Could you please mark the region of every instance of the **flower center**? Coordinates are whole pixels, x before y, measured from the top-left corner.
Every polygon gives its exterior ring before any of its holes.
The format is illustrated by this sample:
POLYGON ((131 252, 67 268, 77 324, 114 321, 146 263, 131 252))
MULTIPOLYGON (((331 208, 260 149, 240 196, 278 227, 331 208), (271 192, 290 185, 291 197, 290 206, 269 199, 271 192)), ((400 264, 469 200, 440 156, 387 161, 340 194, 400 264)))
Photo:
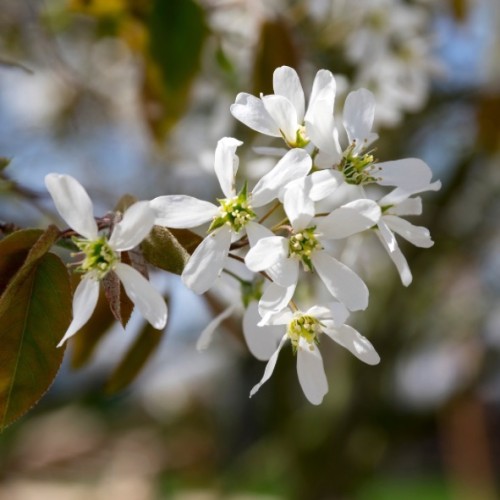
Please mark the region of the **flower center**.
POLYGON ((375 168, 376 160, 373 155, 368 153, 361 155, 353 154, 354 146, 356 145, 352 144, 345 152, 339 166, 339 170, 343 173, 346 183, 354 185, 362 185, 376 182, 376 178, 372 176, 373 171, 375 168))
POLYGON ((215 216, 209 228, 209 232, 210 232, 226 224, 228 224, 234 232, 239 233, 241 230, 248 222, 257 217, 248 201, 246 190, 241 192, 236 197, 217 200, 220 202, 219 214, 215 216))
POLYGON ((320 243, 314 233, 316 225, 299 232, 292 234, 289 240, 289 257, 295 257, 301 260, 304 266, 304 269, 312 271, 313 269, 311 258, 312 253, 314 250, 318 250, 322 248, 320 243))
POLYGON ((106 237, 103 236, 98 239, 93 241, 75 238, 73 240, 77 247, 85 256, 76 271, 84 273, 92 272, 97 279, 102 279, 107 273, 113 269, 115 264, 120 260, 118 255, 110 246, 106 237))
POLYGON ((318 337, 322 330, 320 321, 312 316, 300 314, 292 319, 292 321, 288 324, 287 333, 291 341, 294 351, 296 351, 301 337, 304 339, 312 346, 313 343, 318 343, 319 341, 318 337))
POLYGON ((282 136, 285 141, 289 147, 294 148, 304 148, 309 144, 310 140, 306 133, 306 129, 305 125, 301 125, 297 128, 295 140, 293 141, 288 140, 282 132, 282 136))

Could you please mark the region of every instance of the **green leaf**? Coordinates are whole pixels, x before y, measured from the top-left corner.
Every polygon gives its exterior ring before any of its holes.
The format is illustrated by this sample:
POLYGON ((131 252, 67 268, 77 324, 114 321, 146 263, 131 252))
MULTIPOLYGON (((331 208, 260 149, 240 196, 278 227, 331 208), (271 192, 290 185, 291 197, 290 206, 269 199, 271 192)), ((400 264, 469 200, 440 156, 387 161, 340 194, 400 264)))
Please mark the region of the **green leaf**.
POLYGON ((30 250, 43 233, 43 231, 38 229, 27 229, 14 232, 10 234, 0 241, 0 296, 9 282, 22 266, 30 250))
POLYGON ((149 20, 150 36, 150 52, 154 59, 160 66, 165 86, 172 91, 183 89, 192 79, 199 70, 202 46, 207 33, 204 12, 199 3, 193 0, 186 0, 171 2, 166 2, 162 0, 154 0, 149 20))
POLYGON ((143 95, 145 102, 144 108, 147 114, 146 118, 155 136, 160 139, 164 137, 175 124, 185 111, 189 102, 190 91, 195 77, 199 71, 203 44, 208 32, 205 20, 205 14, 198 2, 191 0, 173 1, 155 0, 150 13, 148 26, 150 35, 149 46, 150 59, 146 65, 143 95))
MULTIPOLYGON (((7 269, 8 282, 3 283, 3 278, 0 278, 0 285, 4 284, 4 288, 0 288, 1 293, 0 308, 1 315, 9 306, 15 294, 16 289, 20 286, 40 259, 48 252, 59 236, 59 230, 51 224, 46 231, 32 230, 24 230, 13 233, 4 239, 0 241, 0 254, 6 257, 10 255, 10 258, 4 258, 7 269), (20 263, 21 256, 23 257, 23 261, 21 265, 15 269, 15 266, 20 263), (32 247, 26 252, 28 246, 32 247), (2 250, 5 249, 5 255, 2 250)), ((0 256, 0 263, 2 259, 0 256)))
POLYGON ((159 226, 154 226, 149 236, 141 243, 141 249, 146 260, 158 268, 180 275, 191 253, 201 241, 201 237, 190 231, 186 230, 170 230, 165 227, 159 226))
POLYGON ((71 290, 67 269, 58 257, 52 254, 45 254, 36 260, 22 280, 16 274, 17 284, 0 298, 0 428, 3 429, 25 413, 41 398, 51 385, 63 359, 64 349, 55 347, 65 333, 71 318, 71 290), (9 307, 5 307, 5 302, 9 302, 9 307))
POLYGON ((161 331, 156 330, 148 323, 137 337, 126 353, 122 360, 111 375, 104 389, 109 395, 120 391, 129 385, 138 375, 146 363, 155 352, 164 335, 166 328, 161 331))

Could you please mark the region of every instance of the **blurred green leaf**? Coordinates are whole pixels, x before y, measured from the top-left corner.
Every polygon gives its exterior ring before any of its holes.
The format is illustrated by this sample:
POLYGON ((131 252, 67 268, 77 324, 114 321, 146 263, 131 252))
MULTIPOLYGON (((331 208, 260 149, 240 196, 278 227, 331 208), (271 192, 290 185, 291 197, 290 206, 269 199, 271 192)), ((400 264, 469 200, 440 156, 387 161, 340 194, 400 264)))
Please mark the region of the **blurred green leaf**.
POLYGON ((170 230, 165 227, 158 226, 154 226, 149 236, 142 242, 141 246, 144 256, 148 262, 161 269, 180 275, 189 257, 201 240, 199 236, 192 232, 187 230, 170 230))
POLYGON ((127 193, 122 196, 119 200, 115 206, 114 210, 123 213, 132 205, 139 200, 136 197, 132 195, 127 193))
MULTIPOLYGON (((438 476, 434 477, 420 477, 398 477, 394 478, 388 477, 378 477, 366 484, 362 485, 356 498, 360 500, 394 500, 403 498, 406 500, 450 500, 452 497, 449 491, 449 486, 443 479, 438 476)), ((488 498, 486 497, 478 496, 477 498, 488 498)))
POLYGON ((126 9, 127 0, 69 0, 69 9, 75 12, 79 12, 98 17, 117 16, 124 13, 126 9))
POLYGON ((199 69, 201 52, 204 40, 207 33, 204 12, 199 3, 193 0, 187 0, 172 2, 166 2, 162 0, 154 0, 149 20, 150 38, 150 52, 154 59, 160 66, 165 85, 169 90, 178 91, 191 81, 199 69))
POLYGON ((262 25, 253 68, 253 93, 259 95, 260 93, 269 94, 273 93, 272 79, 274 70, 283 65, 297 68, 299 64, 299 57, 288 25, 280 19, 266 21, 262 25))
POLYGON ((58 257, 52 254, 45 254, 36 260, 24 277, 13 290, 9 288, 9 307, 3 306, 7 299, 6 292, 0 299, 0 410, 1 418, 0 429, 4 428, 28 411, 43 395, 47 391, 56 375, 62 361, 65 348, 55 348, 68 326, 71 318, 71 293, 68 273, 65 266, 58 257))
POLYGON ((7 167, 8 167, 11 161, 9 158, 4 157, 0 157, 0 172, 2 171, 7 167))
POLYGON ((188 229, 183 229, 169 228, 169 231, 188 253, 191 255, 203 239, 202 237, 192 231, 188 229))
POLYGON ((146 363, 155 352, 164 335, 166 328, 161 331, 155 330, 148 322, 129 349, 122 360, 111 375, 104 389, 109 395, 120 391, 129 385, 138 375, 146 363))
POLYGON ((155 0, 150 13, 148 25, 149 29, 149 52, 152 60, 147 63, 143 94, 146 105, 146 117, 156 137, 163 138, 186 110, 193 81, 200 68, 200 62, 203 45, 208 31, 206 25, 204 12, 199 3, 193 0, 187 0, 172 2, 167 2, 163 0, 155 0))

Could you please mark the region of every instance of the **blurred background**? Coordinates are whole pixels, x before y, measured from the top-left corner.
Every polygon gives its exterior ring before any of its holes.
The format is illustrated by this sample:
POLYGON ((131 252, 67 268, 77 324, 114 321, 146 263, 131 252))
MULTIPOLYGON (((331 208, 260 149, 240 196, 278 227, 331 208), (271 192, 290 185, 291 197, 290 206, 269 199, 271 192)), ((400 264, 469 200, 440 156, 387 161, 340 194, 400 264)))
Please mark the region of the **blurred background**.
POLYGON ((238 316, 224 322, 207 352, 197 353, 194 342, 207 322, 225 306, 223 292, 201 299, 184 288, 176 275, 153 275, 153 281, 169 297, 170 317, 166 332, 155 336, 144 357, 148 361, 130 385, 116 374, 124 363, 143 363, 125 356, 144 326, 134 315, 125 332, 114 325, 102 336, 111 319, 99 317, 99 328, 85 332, 91 339, 82 347, 75 338, 53 387, 35 409, 0 435, 0 500, 105 500, 320 499, 488 500, 500 497, 500 4, 495 0, 35 0, 2 0, 0 15, 0 156, 13 159, 0 176, 0 220, 21 227, 39 227, 58 220, 43 187, 43 176, 52 171, 72 174, 86 186, 101 215, 112 208, 124 192, 145 199, 168 193, 183 193, 209 200, 220 195, 213 171, 213 152, 218 139, 228 135, 243 139, 241 169, 248 177, 257 177, 276 161, 253 153, 252 147, 275 145, 242 126, 228 112, 237 92, 272 93, 272 71, 283 63, 297 68, 307 94, 317 69, 327 68, 337 76, 339 112, 348 90, 369 87, 377 96, 378 159, 389 160, 411 156, 424 158, 444 185, 439 192, 424 195, 424 214, 413 222, 428 227, 436 243, 429 251, 403 246, 414 275, 413 285, 405 289, 387 256, 374 246, 372 260, 359 264, 371 291, 369 309, 351 321, 376 347, 383 360, 377 367, 366 366, 335 344, 322 346, 330 389, 321 407, 310 406, 300 391, 291 350, 284 351, 272 379, 250 401, 249 390, 260 378, 265 365, 251 357, 243 342, 238 316))

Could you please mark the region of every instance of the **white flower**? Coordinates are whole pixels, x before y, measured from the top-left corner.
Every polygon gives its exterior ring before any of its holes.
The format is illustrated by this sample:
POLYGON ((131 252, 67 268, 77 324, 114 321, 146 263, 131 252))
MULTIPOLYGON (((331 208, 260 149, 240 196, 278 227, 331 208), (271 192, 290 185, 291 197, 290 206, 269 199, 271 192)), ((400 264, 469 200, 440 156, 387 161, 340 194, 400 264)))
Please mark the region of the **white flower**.
POLYGON ((251 398, 271 376, 274 370, 280 351, 289 339, 297 356, 297 371, 300 384, 306 397, 312 404, 319 405, 328 390, 328 385, 323 365, 323 361, 318 346, 323 333, 348 350, 365 363, 372 365, 379 363, 380 358, 370 342, 352 327, 344 324, 348 316, 346 308, 339 303, 333 303, 328 307, 314 306, 305 312, 285 310, 279 315, 272 317, 269 324, 249 330, 248 335, 254 336, 253 343, 257 345, 261 344, 260 350, 261 358, 265 357, 269 359, 260 382, 254 386, 250 393, 251 398), (281 338, 276 349, 277 327, 281 329, 281 338))
POLYGON ((400 249, 394 234, 395 232, 417 247, 426 248, 431 247, 434 243, 427 228, 420 226, 416 226, 403 219, 401 216, 418 215, 422 214, 422 202, 421 197, 411 198, 412 195, 419 192, 440 190, 441 182, 437 181, 418 191, 406 192, 398 188, 393 191, 382 198, 378 202, 382 210, 382 216, 377 224, 378 228, 377 234, 384 247, 398 270, 402 282, 404 286, 409 286, 412 281, 412 275, 406 259, 400 249))
POLYGON ((429 185, 432 177, 432 172, 428 165, 420 159, 410 158, 385 162, 378 162, 368 148, 378 136, 372 130, 374 120, 376 103, 373 95, 369 90, 360 89, 349 93, 346 99, 343 112, 343 124, 348 140, 348 145, 343 151, 339 143, 336 129, 329 130, 325 128, 323 133, 330 141, 324 140, 325 147, 321 147, 319 152, 315 159, 315 165, 325 168, 331 167, 341 172, 346 183, 357 186, 376 183, 382 186, 395 186, 407 191, 416 191, 424 189, 429 185))
POLYGON ((218 200, 220 206, 188 196, 161 196, 151 201, 151 206, 156 214, 156 224, 174 228, 196 227, 211 220, 209 233, 196 249, 189 260, 182 274, 183 282, 196 293, 201 294, 205 292, 212 286, 222 270, 228 255, 231 243, 241 238, 247 229, 259 225, 255 221, 256 215, 253 209, 267 204, 279 196, 289 182, 307 175, 312 165, 311 157, 303 149, 292 149, 278 162, 274 168, 260 179, 251 192, 247 193, 246 186, 237 194, 235 187, 235 181, 239 160, 235 152, 241 142, 232 138, 223 138, 218 143, 215 154, 215 171, 224 194, 226 198, 218 200))
POLYGON ((235 102, 231 107, 231 112, 234 117, 249 127, 263 134, 275 137, 282 137, 290 147, 304 147, 311 141, 317 146, 316 140, 322 141, 321 131, 325 129, 333 130, 333 112, 336 87, 335 80, 331 72, 326 70, 318 71, 314 80, 308 107, 306 112, 304 93, 298 75, 294 69, 283 65, 275 70, 273 76, 273 84, 274 94, 258 98, 246 93, 241 93, 237 95, 235 102))
POLYGON ((99 293, 99 281, 110 271, 115 272, 121 281, 128 296, 146 319, 157 329, 165 328, 167 316, 167 307, 162 297, 138 271, 126 264, 120 262, 120 252, 130 250, 139 244, 149 233, 154 223, 154 213, 147 202, 138 202, 129 207, 123 215, 122 220, 115 225, 109 238, 99 232, 93 213, 93 205, 87 193, 78 181, 71 176, 52 173, 45 177, 46 186, 60 215, 71 228, 83 238, 74 238, 75 243, 85 256, 79 268, 84 274, 74 294, 73 301, 73 319, 59 346, 80 330, 90 318, 96 306, 99 293))
POLYGON ((275 235, 265 228, 259 228, 257 232, 253 228, 248 231, 251 248, 245 258, 246 267, 255 272, 266 271, 277 286, 267 288, 260 302, 260 314, 265 318, 286 306, 293 294, 299 277, 300 262, 306 271, 315 271, 321 279, 330 293, 352 311, 364 309, 368 306, 368 289, 360 277, 348 267, 330 255, 324 248, 330 239, 341 239, 373 227, 378 222, 381 213, 378 204, 371 200, 361 199, 348 203, 331 212, 328 216, 316 217, 299 203, 303 199, 286 190, 284 200, 284 208, 292 227, 288 238, 275 235))

